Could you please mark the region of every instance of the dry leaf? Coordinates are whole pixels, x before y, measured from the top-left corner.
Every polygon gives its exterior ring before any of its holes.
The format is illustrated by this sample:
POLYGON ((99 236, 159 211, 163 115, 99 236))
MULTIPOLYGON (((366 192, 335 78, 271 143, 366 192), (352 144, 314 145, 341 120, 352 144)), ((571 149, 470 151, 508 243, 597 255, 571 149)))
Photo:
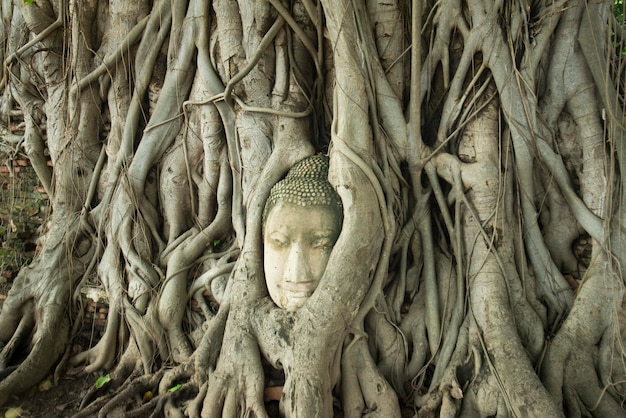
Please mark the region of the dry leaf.
POLYGON ((20 407, 17 407, 13 408, 9 408, 5 413, 4 417, 7 418, 17 418, 22 417, 24 412, 22 408, 20 407))
POLYGON ((144 404, 148 402, 153 398, 153 393, 150 391, 148 391, 144 393, 142 400, 142 404, 144 404))
POLYGON ((49 379, 42 381, 38 386, 39 391, 43 392, 46 391, 47 391, 53 388, 53 384, 51 380, 49 379))

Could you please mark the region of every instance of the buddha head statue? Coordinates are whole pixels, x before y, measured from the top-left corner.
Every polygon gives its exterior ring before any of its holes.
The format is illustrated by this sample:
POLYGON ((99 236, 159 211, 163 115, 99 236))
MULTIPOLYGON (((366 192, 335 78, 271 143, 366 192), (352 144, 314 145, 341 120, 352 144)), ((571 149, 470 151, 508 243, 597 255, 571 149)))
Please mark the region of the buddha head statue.
POLYGON ((329 159, 324 156, 311 156, 295 164, 289 171, 286 177, 272 188, 263 213, 264 266, 267 288, 271 298, 277 306, 290 311, 294 311, 301 307, 316 289, 323 275, 332 249, 339 235, 343 219, 342 203, 338 195, 328 180, 329 159))

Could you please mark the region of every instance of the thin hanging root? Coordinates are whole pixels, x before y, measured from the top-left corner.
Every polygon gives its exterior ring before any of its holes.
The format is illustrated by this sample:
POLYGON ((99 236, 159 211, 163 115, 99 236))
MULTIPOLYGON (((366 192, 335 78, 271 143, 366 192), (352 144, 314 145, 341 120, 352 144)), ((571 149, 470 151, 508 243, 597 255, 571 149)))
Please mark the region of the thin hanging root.
MULTIPOLYGON (((456 398, 463 396, 460 386, 457 377, 457 370, 464 366, 468 366, 470 360, 469 335, 469 321, 467 318, 460 327, 458 334, 457 344, 452 355, 443 372, 441 372, 442 377, 436 385, 430 388, 428 393, 424 395, 416 395, 414 400, 415 406, 421 410, 420 416, 428 416, 442 407, 442 403, 448 391, 452 397, 456 398)), ((474 379, 478 373, 480 368, 479 364, 479 357, 474 354, 474 358, 477 363, 474 366, 474 379)), ((446 408, 450 407, 449 411, 453 405, 448 405, 446 408)))
POLYGON ((119 247, 110 241, 102 255, 98 268, 98 275, 106 292, 109 303, 109 312, 107 318, 106 327, 102 336, 95 346, 78 354, 70 360, 70 364, 74 366, 85 363, 84 373, 90 373, 102 368, 111 369, 119 352, 123 350, 123 344, 127 339, 128 330, 125 323, 122 323, 122 312, 121 301, 125 296, 124 281, 119 270, 121 261, 119 247))
MULTIPOLYGON (((68 364, 70 364, 73 350, 73 344, 68 343, 60 360, 54 370, 54 381, 57 385, 60 379, 63 374, 72 375, 73 371, 68 369, 68 364)), ((85 311, 81 302, 77 313, 73 320, 74 321, 69 334, 73 339, 78 334, 84 322, 85 311)), ((73 305, 75 305, 76 295, 80 293, 78 290, 74 295, 73 300, 73 305)))
POLYGON ((231 93, 235 85, 241 81, 256 65, 272 42, 284 24, 284 19, 280 16, 267 33, 266 33, 258 47, 257 52, 249 61, 245 68, 232 77, 228 84, 226 86, 224 92, 224 100, 229 104, 231 93))
POLYGON ((565 387, 572 385, 578 400, 583 403, 588 411, 592 412, 594 416, 605 417, 626 417, 626 412, 622 407, 623 398, 620 396, 616 402, 616 399, 604 390, 598 376, 597 366, 594 359, 595 355, 594 350, 579 349, 571 355, 566 366, 566 380, 565 387), (571 382, 576 382, 573 386, 571 382))
POLYGON ((78 354, 70 360, 70 364, 75 365, 83 363, 88 363, 84 369, 84 373, 91 373, 103 369, 107 370, 111 368, 116 357, 120 322, 120 315, 117 309, 112 305, 110 305, 109 314, 107 318, 106 328, 104 334, 95 346, 78 354))
MULTIPOLYGON (((25 44, 4 60, 4 65, 8 67, 13 61, 18 59, 21 55, 29 49, 36 45, 44 39, 49 36, 57 29, 63 27, 65 20, 65 10, 64 6, 59 8, 60 13, 57 19, 31 39, 25 44)), ((0 84, 3 89, 6 84, 6 75, 2 79, 0 84)))
POLYGON ((209 321, 208 326, 203 337, 192 358, 195 373, 193 378, 199 386, 209 381, 209 372, 214 370, 221 349, 225 331, 226 323, 230 309, 229 301, 230 297, 230 289, 233 281, 229 280, 225 294, 226 303, 222 304, 217 314, 209 321))
POLYGON ((403 386, 407 378, 406 371, 408 359, 407 358, 407 348, 406 337, 402 332, 388 317, 385 313, 389 311, 388 307, 383 305, 385 302, 383 298, 379 297, 377 305, 366 317, 367 328, 370 338, 374 338, 378 352, 377 357, 377 368, 394 387, 400 393, 404 392, 403 386))
POLYGON ((130 46, 136 43, 142 35, 147 24, 152 17, 152 15, 148 15, 138 22, 132 30, 127 34, 125 38, 115 50, 110 54, 106 56, 100 66, 84 77, 77 83, 73 85, 71 93, 73 94, 85 88, 96 81, 103 75, 111 70, 116 64, 130 48, 130 46))

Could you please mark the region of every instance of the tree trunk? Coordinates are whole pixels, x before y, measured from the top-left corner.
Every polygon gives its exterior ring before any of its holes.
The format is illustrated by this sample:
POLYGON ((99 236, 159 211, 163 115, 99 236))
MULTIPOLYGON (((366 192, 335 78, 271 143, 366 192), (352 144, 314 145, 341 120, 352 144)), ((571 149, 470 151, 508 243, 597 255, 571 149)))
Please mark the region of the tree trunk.
MULTIPOLYGON (((0 315, 0 404, 5 404, 50 374, 108 373, 112 382, 87 394, 79 416, 104 415, 121 406, 129 413, 204 416, 380 417, 401 416, 624 416, 625 372, 621 343, 623 322, 623 203, 625 38, 617 2, 465 0, 412 2, 298 0, 290 1, 125 1, 6 0, 1 3, 4 45, 2 110, 7 131, 20 113, 26 126, 22 146, 51 199, 51 209, 36 257, 15 279, 0 315), (311 247, 329 253, 314 289, 297 308, 282 308, 271 298, 264 269, 265 221, 275 184, 292 175, 294 165, 315 154, 329 157, 330 169, 324 178, 341 202, 341 229, 336 242, 311 247), (83 326, 82 295, 93 286, 103 291, 109 307, 106 326, 98 341, 76 353, 71 343, 83 326), (281 388, 280 401, 267 396, 270 385, 281 388)), ((278 224, 300 232, 309 219, 289 226, 285 218, 278 224)))

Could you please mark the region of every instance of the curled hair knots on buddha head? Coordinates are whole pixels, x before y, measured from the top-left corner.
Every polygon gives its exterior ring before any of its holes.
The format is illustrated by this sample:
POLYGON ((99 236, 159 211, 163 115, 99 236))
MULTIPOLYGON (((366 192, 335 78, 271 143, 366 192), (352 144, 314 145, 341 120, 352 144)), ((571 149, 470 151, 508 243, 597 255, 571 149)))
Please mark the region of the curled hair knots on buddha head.
POLYGON ((295 164, 289 171, 285 178, 275 184, 272 188, 263 213, 263 223, 264 225, 271 209, 279 203, 288 203, 300 206, 325 206, 335 210, 340 217, 343 218, 343 207, 339 196, 328 180, 329 162, 328 156, 315 155, 304 159, 295 164))

